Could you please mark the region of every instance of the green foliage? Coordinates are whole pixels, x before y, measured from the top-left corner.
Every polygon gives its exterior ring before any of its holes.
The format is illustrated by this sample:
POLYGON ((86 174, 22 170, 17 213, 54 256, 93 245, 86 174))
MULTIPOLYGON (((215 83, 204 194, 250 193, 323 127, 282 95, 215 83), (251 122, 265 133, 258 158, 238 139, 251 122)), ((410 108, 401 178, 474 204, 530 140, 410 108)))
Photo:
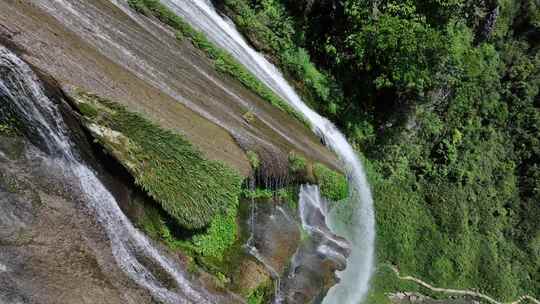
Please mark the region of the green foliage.
POLYGON ((336 114, 343 98, 336 82, 329 74, 317 68, 313 63, 307 50, 297 45, 303 40, 296 30, 296 25, 287 11, 283 1, 275 0, 265 0, 248 2, 244 0, 226 0, 224 2, 229 10, 233 12, 232 17, 239 29, 243 32, 256 48, 276 58, 276 62, 280 68, 292 76, 301 91, 316 108, 325 113, 336 114))
POLYGON ((538 135, 534 121, 539 109, 534 107, 534 98, 538 93, 538 75, 529 74, 531 61, 521 52, 520 59, 502 69, 501 57, 509 56, 508 51, 520 53, 514 44, 505 51, 499 51, 489 44, 474 45, 472 32, 462 23, 454 23, 447 27, 449 54, 443 63, 447 72, 440 79, 442 87, 453 87, 451 103, 435 99, 430 102, 444 104, 444 111, 433 110, 430 105, 418 107, 415 115, 417 130, 412 136, 406 136, 393 144, 380 147, 374 162, 380 175, 372 180, 376 202, 379 239, 379 258, 394 263, 407 273, 416 274, 436 285, 452 288, 476 288, 502 301, 538 290, 538 283, 531 279, 537 273, 538 261, 527 245, 540 229, 530 215, 538 216, 534 195, 522 183, 537 183, 538 178, 525 169, 538 163, 538 135), (501 72, 510 74, 512 79, 501 81, 501 72), (528 151, 521 156, 519 151, 528 151))
POLYGON ((10 135, 14 133, 14 129, 11 125, 5 124, 0 124, 0 135, 10 135))
POLYGON ((273 198, 274 194, 271 190, 267 189, 255 188, 257 189, 244 189, 242 192, 242 196, 249 199, 262 199, 267 200, 273 198))
POLYGON ((89 104, 85 103, 80 103, 77 105, 79 112, 80 110, 81 114, 89 118, 90 119, 94 119, 98 116, 99 112, 97 108, 89 104))
POLYGON ((304 174, 307 170, 307 160, 302 156, 292 151, 291 153, 290 151, 288 158, 290 171, 295 174, 304 174))
POLYGON ((246 154, 252 168, 252 169, 257 170, 260 166, 260 161, 259 157, 257 153, 253 151, 247 151, 246 154))
POLYGON ((253 112, 249 111, 245 112, 242 116, 245 121, 249 123, 252 123, 256 118, 255 114, 253 112))
POLYGON ((24 124, 14 117, 16 116, 9 112, 9 109, 0 107, 0 135, 7 136, 11 137, 20 134, 21 130, 24 130, 24 124))
POLYGON ((400 280, 389 266, 382 263, 375 273, 372 282, 372 288, 366 300, 366 304, 392 304, 392 303, 387 296, 386 293, 399 291, 416 292, 421 292, 416 284, 409 282, 405 282, 400 280))
MULTIPOLYGON (((241 178, 234 170, 219 162, 206 160, 199 151, 192 146, 183 136, 161 128, 147 120, 138 114, 127 111, 123 106, 90 94, 81 93, 77 99, 77 105, 86 104, 82 108, 86 114, 89 107, 94 107, 92 114, 100 113, 96 116, 86 116, 87 124, 100 141, 133 175, 137 184, 141 186, 152 197, 182 226, 189 228, 200 228, 208 225, 219 215, 231 215, 236 207, 240 192, 241 178), (96 132, 96 125, 102 128, 96 132)), ((218 229, 211 225, 211 229, 218 229)), ((221 227, 221 222, 216 225, 221 227)))
POLYGON ((194 236, 193 243, 198 254, 207 257, 212 257, 221 260, 226 250, 235 243, 238 232, 238 227, 236 219, 238 208, 238 202, 236 201, 235 203, 227 208, 224 213, 217 214, 213 219, 206 233, 204 234, 194 236))
POLYGON ((302 156, 293 151, 289 153, 289 169, 292 174, 294 174, 299 182, 307 182, 319 184, 322 196, 333 201, 339 201, 348 197, 348 182, 346 177, 342 174, 330 169, 326 166, 320 163, 313 164, 308 162, 308 160, 302 156))
POLYGON ((301 121, 305 125, 309 126, 309 124, 302 115, 296 111, 270 89, 261 82, 242 65, 235 60, 228 52, 216 46, 207 39, 204 34, 195 30, 180 17, 171 11, 158 0, 129 0, 128 2, 131 7, 139 12, 148 16, 154 16, 162 22, 167 25, 178 31, 177 38, 184 39, 185 36, 190 39, 193 45, 205 52, 213 62, 217 70, 221 72, 229 75, 241 82, 247 88, 251 90, 262 98, 281 110, 301 121))
POLYGON ((264 302, 264 295, 260 293, 254 292, 248 297, 247 302, 249 304, 263 304, 264 302))
POLYGON ((277 193, 277 198, 279 198, 291 211, 296 212, 297 209, 298 211, 299 193, 299 186, 295 185, 290 185, 286 187, 278 190, 277 193))
POLYGON ((290 210, 297 210, 298 195, 298 191, 299 187, 296 185, 291 185, 286 187, 275 190, 257 188, 253 189, 242 189, 242 197, 252 200, 261 200, 265 201, 273 199, 277 199, 289 206, 290 210))
POLYGON ((348 197, 348 182, 346 177, 342 174, 332 170, 325 166, 321 164, 315 164, 313 169, 315 178, 320 187, 321 195, 333 201, 339 201, 344 199, 348 197))
POLYGON ((413 7, 403 4, 388 5, 386 13, 379 15, 377 19, 362 26, 361 30, 352 34, 347 37, 347 45, 355 56, 354 62, 359 70, 365 69, 373 75, 376 88, 380 90, 387 88, 392 88, 404 92, 412 90, 417 92, 430 87, 432 82, 432 76, 437 65, 437 60, 441 54, 443 42, 439 33, 428 25, 424 19, 416 14, 413 7))
POLYGON ((154 203, 137 201, 143 206, 144 210, 141 217, 137 219, 137 225, 148 235, 153 239, 162 240, 170 249, 174 250, 183 249, 189 251, 194 251, 192 243, 187 240, 183 240, 176 238, 173 234, 171 227, 175 226, 168 221, 169 218, 167 214, 154 203))
MULTIPOLYGON (((539 25, 538 3, 528 0, 475 1, 471 0, 331 1, 226 0, 227 11, 256 47, 269 54, 292 79, 302 93, 317 104, 317 109, 330 116, 347 134, 356 147, 364 151, 375 198, 378 234, 378 259, 397 265, 404 274, 411 274, 441 287, 477 289, 505 302, 527 292, 539 298, 540 283, 538 279, 540 240, 540 105, 538 97, 540 84, 539 25)), ((399 290, 416 290, 411 286, 401 286, 391 274, 383 272, 375 278, 372 303, 385 303, 384 293, 399 290)), ((291 172, 305 174, 310 170, 310 165, 292 156, 291 172)))
POLYGON ((185 253, 188 253, 195 257, 210 258, 219 263, 223 261, 227 252, 233 245, 237 239, 238 231, 236 220, 237 210, 237 206, 231 206, 225 214, 221 213, 217 215, 212 221, 209 227, 205 231, 199 232, 188 238, 177 237, 173 231, 177 228, 169 219, 165 212, 154 205, 147 202, 143 204, 144 210, 142 217, 138 219, 138 224, 146 234, 155 239, 162 240, 171 250, 181 250, 185 253))
POLYGON ((268 303, 273 295, 272 290, 272 283, 270 282, 257 287, 256 289, 251 292, 247 298, 247 303, 250 304, 259 304, 268 303))

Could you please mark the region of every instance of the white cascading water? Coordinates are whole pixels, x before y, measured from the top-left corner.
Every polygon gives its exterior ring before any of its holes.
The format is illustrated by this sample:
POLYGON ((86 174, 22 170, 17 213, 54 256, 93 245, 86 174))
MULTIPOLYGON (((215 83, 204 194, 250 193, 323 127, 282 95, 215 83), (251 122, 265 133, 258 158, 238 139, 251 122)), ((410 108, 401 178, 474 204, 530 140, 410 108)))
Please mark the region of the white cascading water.
MULTIPOLYGON (((330 290, 323 303, 330 304, 357 304, 365 298, 369 288, 369 282, 374 266, 375 220, 371 192, 361 163, 357 155, 342 133, 329 121, 319 115, 305 104, 294 90, 287 82, 276 67, 269 62, 260 54, 250 47, 232 23, 220 16, 210 2, 205 0, 159 0, 165 5, 197 29, 201 31, 213 42, 231 54, 260 80, 306 117, 313 127, 315 133, 322 137, 330 148, 340 157, 349 178, 351 187, 351 199, 358 202, 353 209, 355 213, 353 218, 355 222, 344 231, 337 231, 347 238, 352 244, 352 252, 348 260, 348 265, 346 270, 338 274, 342 281, 330 290)), ((338 219, 334 218, 329 224, 335 228, 339 226, 338 219)))
POLYGON ((340 248, 347 248, 350 246, 346 242, 335 237, 336 236, 326 229, 321 229, 320 225, 317 221, 313 221, 313 217, 317 217, 319 214, 323 216, 327 226, 332 226, 330 220, 328 210, 327 203, 321 195, 319 187, 315 185, 302 185, 300 189, 299 198, 299 211, 302 227, 305 231, 311 234, 319 234, 323 236, 323 241, 319 244, 318 251, 326 256, 342 258, 346 258, 342 254, 330 248, 327 244, 327 242, 332 242, 340 248))
POLYGON ((0 44, 0 95, 11 103, 6 106, 14 108, 17 113, 25 119, 39 141, 44 145, 47 152, 52 158, 50 162, 69 175, 68 179, 77 180, 84 196, 84 200, 96 214, 98 223, 103 227, 110 241, 113 256, 120 268, 134 281, 142 287, 148 290, 154 299, 160 302, 170 304, 207 304, 220 302, 211 295, 195 289, 173 261, 162 255, 154 248, 146 237, 132 225, 128 219, 122 212, 114 198, 92 170, 80 162, 77 158, 68 135, 68 130, 56 105, 46 95, 37 77, 26 63, 0 44), (175 291, 171 291, 160 283, 148 268, 136 258, 141 255, 149 259, 169 275, 176 284, 175 291))

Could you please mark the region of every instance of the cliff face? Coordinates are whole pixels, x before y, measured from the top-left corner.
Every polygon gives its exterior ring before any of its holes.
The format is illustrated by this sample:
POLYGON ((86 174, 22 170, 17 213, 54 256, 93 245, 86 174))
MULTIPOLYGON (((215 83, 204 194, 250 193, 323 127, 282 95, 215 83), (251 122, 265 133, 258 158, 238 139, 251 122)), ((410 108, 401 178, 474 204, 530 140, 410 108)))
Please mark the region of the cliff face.
POLYGON ((336 168, 336 157, 326 150, 305 126, 267 103, 236 82, 218 73, 201 52, 193 47, 189 41, 179 42, 171 31, 158 23, 137 14, 122 1, 99 1, 63 1, 59 2, 39 1, 3 1, 0 5, 0 38, 16 46, 26 61, 54 77, 69 95, 77 88, 124 103, 131 110, 138 112, 167 129, 183 134, 209 158, 225 161, 246 176, 250 170, 249 163, 242 150, 258 151, 276 166, 286 160, 286 155, 293 150, 336 168))
POLYGON ((129 281, 118 267, 113 267, 114 259, 108 245, 107 238, 96 225, 91 212, 83 207, 80 191, 73 185, 69 185, 60 172, 45 161, 42 154, 25 139, 1 136, 0 169, 0 303, 112 303, 152 303, 150 295, 129 281))

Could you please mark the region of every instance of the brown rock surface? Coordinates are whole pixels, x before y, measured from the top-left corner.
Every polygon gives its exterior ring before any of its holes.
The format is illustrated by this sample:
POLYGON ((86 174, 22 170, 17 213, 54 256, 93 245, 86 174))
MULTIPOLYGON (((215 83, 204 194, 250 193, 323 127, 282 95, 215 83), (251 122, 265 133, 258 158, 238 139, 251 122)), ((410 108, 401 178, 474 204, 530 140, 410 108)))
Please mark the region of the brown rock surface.
POLYGON ((246 176, 250 170, 249 162, 240 147, 258 151, 267 162, 278 164, 285 161, 288 151, 295 150, 309 157, 335 167, 337 163, 335 156, 322 146, 305 126, 259 98, 235 81, 217 73, 204 55, 187 41, 178 42, 172 33, 156 22, 136 14, 122 1, 36 1, 20 1, 9 0, 0 2, 0 41, 22 52, 22 58, 57 79, 66 91, 71 92, 77 87, 125 104, 130 109, 141 113, 166 128, 182 133, 210 158, 224 161, 236 168, 246 176), (248 122, 242 117, 248 111, 253 112, 256 118, 254 122, 248 122))

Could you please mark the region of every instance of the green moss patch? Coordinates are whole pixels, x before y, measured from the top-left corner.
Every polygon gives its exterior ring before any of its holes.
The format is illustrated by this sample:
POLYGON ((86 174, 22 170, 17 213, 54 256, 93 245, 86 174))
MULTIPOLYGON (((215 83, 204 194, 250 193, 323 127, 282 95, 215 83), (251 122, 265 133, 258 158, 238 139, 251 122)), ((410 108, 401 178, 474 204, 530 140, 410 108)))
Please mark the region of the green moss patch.
POLYGON ((319 163, 312 163, 302 156, 294 152, 289 153, 289 168, 291 173, 295 175, 296 179, 302 182, 312 182, 319 185, 322 196, 333 201, 339 201, 347 198, 349 193, 347 177, 344 175, 329 168, 323 164, 319 163))
POLYGON ((346 178, 344 175, 332 170, 325 166, 319 163, 314 165, 313 170, 314 175, 320 187, 321 195, 333 201, 338 201, 347 198, 349 192, 348 189, 348 183, 346 178))
POLYGON ((126 167, 135 178, 135 182, 145 190, 181 226, 190 229, 197 229, 210 225, 210 230, 214 229, 213 220, 222 217, 228 218, 237 205, 242 180, 238 173, 220 162, 208 160, 181 135, 162 129, 138 114, 127 111, 123 106, 91 94, 81 93, 76 99, 77 106, 85 118, 85 124, 101 144, 126 167))
POLYGON ((247 157, 253 170, 256 170, 260 168, 261 162, 259 157, 257 153, 251 150, 246 152, 247 157))
POLYGON ((11 137, 15 136, 20 135, 20 130, 22 130, 21 125, 22 124, 10 110, 8 107, 1 108, 5 105, 1 105, 0 108, 0 136, 6 136, 11 137))
POLYGON ((270 302, 273 295, 273 291, 272 284, 268 282, 266 283, 261 285, 251 292, 247 298, 247 303, 250 304, 259 304, 268 303, 270 302))
POLYGON ((147 16, 154 16, 159 20, 179 32, 175 35, 180 41, 186 38, 190 39, 194 46, 205 52, 208 57, 212 60, 216 69, 221 72, 229 75, 241 82, 244 86, 252 91, 281 110, 291 115, 299 120, 304 124, 308 126, 310 125, 301 114, 295 110, 265 85, 261 82, 242 65, 238 62, 228 53, 224 50, 216 46, 205 37, 204 34, 194 29, 179 16, 178 16, 157 0, 129 0, 128 2, 131 7, 137 11, 147 16))
POLYGON ((192 239, 198 253, 203 256, 221 259, 226 249, 233 245, 236 240, 236 237, 238 233, 238 228, 236 220, 238 209, 238 200, 234 204, 230 205, 225 211, 216 215, 205 234, 197 235, 192 239))
POLYGON ((11 125, 5 124, 0 124, 0 135, 11 135, 13 132, 14 131, 11 125))

